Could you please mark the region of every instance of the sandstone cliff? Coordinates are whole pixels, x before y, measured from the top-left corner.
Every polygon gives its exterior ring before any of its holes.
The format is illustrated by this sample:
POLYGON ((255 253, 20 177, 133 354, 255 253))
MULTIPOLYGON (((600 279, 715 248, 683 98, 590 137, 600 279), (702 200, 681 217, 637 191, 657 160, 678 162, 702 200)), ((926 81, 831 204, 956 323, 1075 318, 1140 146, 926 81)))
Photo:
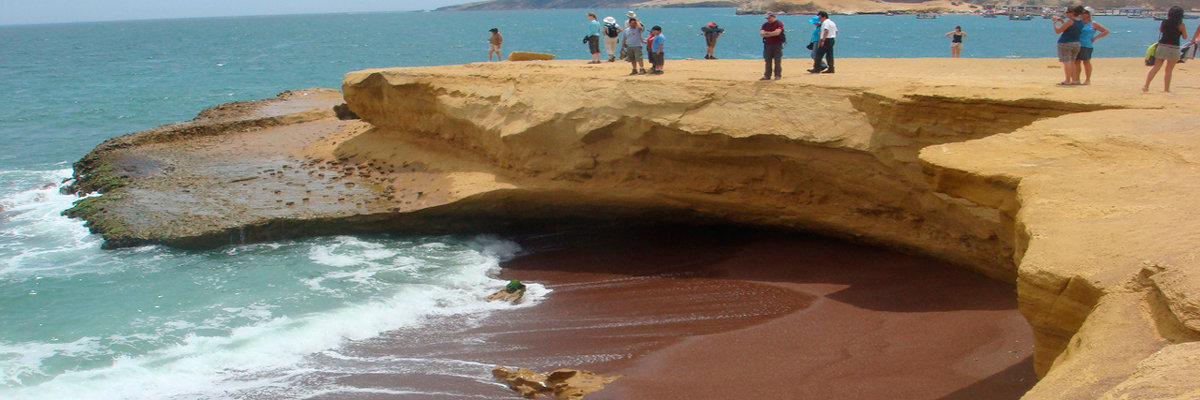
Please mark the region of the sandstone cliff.
MULTIPOLYGON (((1190 198, 1200 191, 1200 154, 1188 123, 1199 110, 1200 93, 1177 82, 1177 94, 1139 93, 1144 71, 1137 59, 1096 60, 1097 82, 1089 87, 1054 87, 1061 73, 1055 60, 840 60, 838 75, 787 75, 783 81, 757 82, 761 60, 671 61, 666 75, 626 77, 624 64, 586 66, 576 60, 355 71, 345 75, 343 97, 362 121, 344 121, 281 109, 301 96, 319 96, 323 107, 337 103, 327 92, 293 94, 241 116, 205 119, 114 139, 80 161, 80 188, 110 188, 83 215, 115 245, 158 243, 195 247, 339 232, 426 232, 533 229, 570 224, 666 222, 747 224, 818 232, 935 256, 1015 284, 1020 307, 1036 333, 1036 367, 1042 378, 1027 399, 1186 398, 1200 390, 1200 382, 1187 379, 1200 349, 1189 343, 1200 339, 1200 270, 1193 247, 1200 242, 1200 229, 1189 224, 1200 208, 1190 198), (230 153, 247 147, 259 153, 230 162, 230 153), (160 195, 178 181, 184 196, 160 195), (170 149, 187 146, 201 149, 175 156, 170 149), (275 125, 280 118, 296 119, 297 124, 275 125)), ((785 60, 792 70, 801 70, 804 60, 785 60)), ((1175 79, 1188 76, 1188 65, 1180 65, 1175 79)))

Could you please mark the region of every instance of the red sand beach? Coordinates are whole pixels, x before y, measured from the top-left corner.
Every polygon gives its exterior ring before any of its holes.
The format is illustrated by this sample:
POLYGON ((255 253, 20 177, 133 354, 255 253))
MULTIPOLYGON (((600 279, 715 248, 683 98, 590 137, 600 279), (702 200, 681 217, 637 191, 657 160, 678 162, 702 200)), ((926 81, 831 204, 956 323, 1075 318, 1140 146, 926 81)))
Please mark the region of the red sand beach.
POLYGON ((456 398, 520 398, 499 384, 479 384, 495 364, 547 371, 559 368, 576 368, 623 377, 587 399, 1015 399, 1034 385, 1031 330, 1016 310, 1014 287, 941 262, 809 235, 705 228, 664 228, 598 231, 518 238, 526 254, 503 264, 502 278, 541 283, 553 290, 543 302, 533 307, 496 313, 470 328, 395 333, 366 345, 366 353, 415 355, 433 359, 468 360, 480 370, 467 375, 410 373, 348 376, 337 380, 340 384, 361 387, 387 387, 439 393, 456 398))

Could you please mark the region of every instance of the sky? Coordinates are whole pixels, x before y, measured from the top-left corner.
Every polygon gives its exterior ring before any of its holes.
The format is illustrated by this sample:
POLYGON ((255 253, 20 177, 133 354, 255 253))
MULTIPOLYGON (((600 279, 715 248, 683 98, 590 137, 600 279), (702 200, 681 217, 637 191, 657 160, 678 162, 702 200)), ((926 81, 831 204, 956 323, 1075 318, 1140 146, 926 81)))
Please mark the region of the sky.
POLYGON ((448 5, 472 2, 475 0, 0 0, 0 25, 9 25, 99 21, 257 15, 329 13, 347 12, 429 10, 448 5))

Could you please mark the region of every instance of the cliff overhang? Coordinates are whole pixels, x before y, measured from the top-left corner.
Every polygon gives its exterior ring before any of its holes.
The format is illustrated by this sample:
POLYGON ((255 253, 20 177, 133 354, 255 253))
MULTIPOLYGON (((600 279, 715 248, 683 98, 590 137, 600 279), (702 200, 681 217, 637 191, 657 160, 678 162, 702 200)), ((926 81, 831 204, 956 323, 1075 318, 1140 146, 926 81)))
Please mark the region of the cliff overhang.
MULTIPOLYGON (((1188 199, 1200 192, 1197 151, 1186 121, 1197 112, 1195 99, 1125 95, 1121 86, 1137 87, 1136 77, 1087 88, 1053 88, 1053 60, 924 60, 842 60, 858 73, 759 82, 738 72, 762 67, 751 60, 677 62, 661 77, 625 77, 616 66, 583 67, 572 62, 505 63, 357 71, 346 74, 341 95, 359 120, 337 120, 330 109, 342 100, 330 91, 298 91, 227 116, 217 111, 194 121, 106 141, 77 165, 80 190, 106 188, 109 201, 91 201, 84 216, 114 245, 155 243, 194 248, 322 234, 388 232, 436 233, 512 229, 546 229, 564 224, 639 223, 730 223, 812 231, 934 256, 1015 284, 1020 307, 1036 333, 1035 365, 1043 379, 1026 398, 1117 398, 1130 393, 1190 394, 1198 384, 1176 382, 1200 350, 1190 343, 1200 337, 1200 274, 1193 248, 1200 230, 1185 223, 1200 210, 1188 199), (986 79, 956 74, 918 74, 930 70, 973 71, 986 79), (201 148, 185 155, 172 149, 201 148)), ((1122 66, 1098 62, 1119 77, 1122 66)))

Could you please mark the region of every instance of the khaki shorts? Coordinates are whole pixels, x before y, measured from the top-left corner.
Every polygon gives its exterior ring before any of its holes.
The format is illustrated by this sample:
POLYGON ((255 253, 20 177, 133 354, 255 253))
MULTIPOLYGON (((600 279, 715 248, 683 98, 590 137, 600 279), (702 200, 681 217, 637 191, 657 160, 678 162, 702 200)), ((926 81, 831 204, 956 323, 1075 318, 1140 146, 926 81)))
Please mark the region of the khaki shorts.
POLYGON ((626 61, 633 62, 639 62, 643 61, 643 46, 630 46, 626 47, 627 53, 626 61))
POLYGON ((500 45, 492 44, 490 44, 489 47, 489 52, 495 51, 493 52, 499 52, 500 50, 500 45))
POLYGON ((950 48, 953 49, 961 49, 963 44, 962 42, 953 42, 950 44, 950 48))
POLYGON ((1057 48, 1059 61, 1064 63, 1073 62, 1075 61, 1081 47, 1079 42, 1067 42, 1065 43, 1058 43, 1057 48))
POLYGON ((1159 59, 1168 60, 1173 60, 1178 61, 1181 54, 1179 46, 1170 45, 1159 43, 1156 48, 1155 58, 1159 59))

